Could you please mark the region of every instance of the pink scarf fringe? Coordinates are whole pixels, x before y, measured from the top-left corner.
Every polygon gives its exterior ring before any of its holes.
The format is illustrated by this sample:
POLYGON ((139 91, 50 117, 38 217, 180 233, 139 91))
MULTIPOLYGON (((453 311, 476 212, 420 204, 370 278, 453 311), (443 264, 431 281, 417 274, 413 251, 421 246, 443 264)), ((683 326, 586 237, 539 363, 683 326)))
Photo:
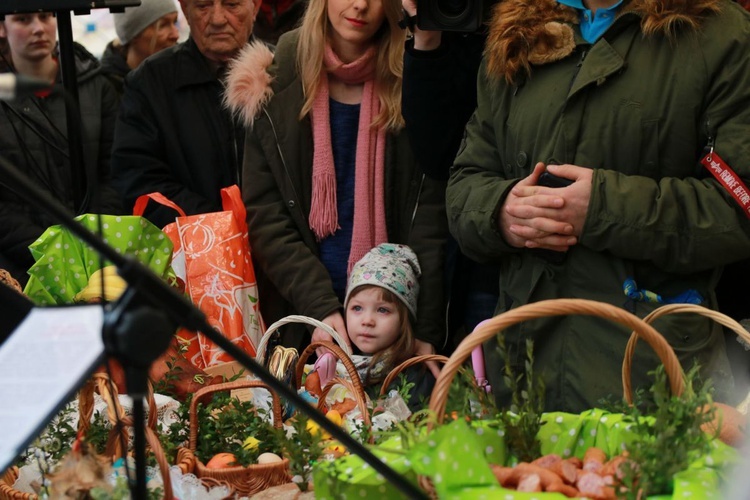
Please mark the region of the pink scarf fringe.
MULTIPOLYGON (((375 129, 370 126, 380 110, 380 102, 374 91, 375 47, 371 48, 360 59, 344 65, 327 45, 324 60, 325 67, 339 79, 350 84, 364 83, 358 128, 355 168, 355 192, 353 233, 348 266, 348 270, 372 248, 387 240, 385 217, 384 179, 385 161, 385 130, 381 127, 375 129)), ((337 209, 335 168, 331 143, 329 115, 329 94, 327 73, 323 72, 321 76, 321 84, 313 102, 311 113, 314 146, 311 212, 309 218, 309 226, 319 241, 339 230, 337 209)))

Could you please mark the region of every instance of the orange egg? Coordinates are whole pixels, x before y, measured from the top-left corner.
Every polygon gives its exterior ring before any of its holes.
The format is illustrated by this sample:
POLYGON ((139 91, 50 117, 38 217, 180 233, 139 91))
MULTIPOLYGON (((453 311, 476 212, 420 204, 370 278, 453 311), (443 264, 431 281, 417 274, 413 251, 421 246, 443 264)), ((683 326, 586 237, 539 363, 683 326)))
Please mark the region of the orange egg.
POLYGON ((218 453, 211 458, 206 464, 206 468, 211 469, 218 469, 230 467, 237 465, 236 461, 236 457, 231 453, 218 453))

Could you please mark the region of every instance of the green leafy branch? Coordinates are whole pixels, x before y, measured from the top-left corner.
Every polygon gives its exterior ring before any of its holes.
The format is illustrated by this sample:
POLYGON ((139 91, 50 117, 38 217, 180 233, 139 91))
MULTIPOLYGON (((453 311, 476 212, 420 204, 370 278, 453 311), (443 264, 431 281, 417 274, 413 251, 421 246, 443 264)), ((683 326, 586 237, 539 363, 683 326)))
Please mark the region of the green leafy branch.
POLYGON ((696 364, 684 375, 685 387, 682 397, 671 394, 665 368, 661 365, 652 373, 655 381, 647 394, 640 392, 635 405, 625 408, 624 412, 632 419, 636 437, 627 448, 631 459, 625 466, 620 492, 626 499, 639 499, 649 495, 670 493, 673 475, 688 468, 689 464, 699 457, 708 454, 711 448, 711 441, 717 436, 705 433, 701 426, 714 420, 716 411, 712 404, 712 389, 710 381, 699 381, 699 368, 696 364))
POLYGON ((530 462, 541 456, 541 444, 537 436, 543 424, 542 415, 544 408, 544 397, 545 387, 542 378, 535 375, 533 368, 533 341, 526 338, 526 349, 523 373, 514 373, 510 355, 502 335, 498 335, 498 348, 501 356, 505 361, 503 375, 504 382, 511 392, 511 399, 510 412, 499 412, 498 417, 504 426, 506 447, 510 456, 514 456, 520 461, 530 462))

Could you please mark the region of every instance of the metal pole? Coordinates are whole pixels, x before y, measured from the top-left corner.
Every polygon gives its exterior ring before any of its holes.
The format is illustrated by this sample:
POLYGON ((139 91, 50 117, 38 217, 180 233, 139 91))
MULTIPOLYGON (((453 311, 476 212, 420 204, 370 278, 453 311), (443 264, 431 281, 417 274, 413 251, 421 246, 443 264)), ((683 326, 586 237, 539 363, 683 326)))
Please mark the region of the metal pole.
POLYGON ((71 174, 71 183, 74 205, 77 215, 85 212, 88 207, 85 205, 86 197, 86 168, 83 160, 82 127, 82 121, 80 109, 74 48, 71 19, 72 14, 68 11, 55 11, 57 18, 61 70, 63 84, 69 98, 65 100, 68 146, 71 174))

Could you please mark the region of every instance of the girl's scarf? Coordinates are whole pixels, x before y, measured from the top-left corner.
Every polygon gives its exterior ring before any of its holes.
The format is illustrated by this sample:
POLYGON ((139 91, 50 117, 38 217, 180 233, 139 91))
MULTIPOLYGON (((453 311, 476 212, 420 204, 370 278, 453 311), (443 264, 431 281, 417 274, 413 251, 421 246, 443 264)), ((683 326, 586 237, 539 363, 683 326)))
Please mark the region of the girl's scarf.
MULTIPOLYGON (((357 371, 360 378, 363 384, 373 381, 381 381, 385 378, 392 367, 389 356, 382 356, 377 362, 373 363, 373 355, 352 355, 350 358, 357 371)), ((343 363, 339 362, 344 371, 343 363)))
POLYGON ((359 120, 355 166, 355 186, 353 232, 348 265, 348 271, 370 249, 387 240, 385 217, 384 183, 385 133, 384 127, 372 128, 371 123, 380 110, 380 102, 374 90, 376 48, 372 47, 361 57, 354 62, 343 64, 327 43, 324 56, 325 71, 321 75, 321 84, 313 102, 311 113, 314 147, 312 174, 312 198, 309 225, 319 241, 339 230, 336 193, 336 176, 330 134, 329 93, 327 72, 331 73, 338 79, 348 84, 364 84, 359 120))

